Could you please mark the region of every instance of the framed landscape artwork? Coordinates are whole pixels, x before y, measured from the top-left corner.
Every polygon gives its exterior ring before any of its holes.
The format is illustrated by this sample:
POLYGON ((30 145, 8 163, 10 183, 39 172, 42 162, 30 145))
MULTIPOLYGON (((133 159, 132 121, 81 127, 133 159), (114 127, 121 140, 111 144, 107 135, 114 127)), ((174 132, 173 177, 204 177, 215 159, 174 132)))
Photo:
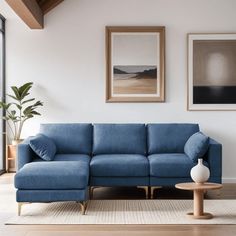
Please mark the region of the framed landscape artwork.
POLYGON ((189 34, 188 37, 188 110, 236 110, 236 34, 189 34))
POLYGON ((106 101, 109 102, 163 102, 165 97, 164 80, 164 51, 165 27, 106 27, 106 52, 107 68, 106 101))

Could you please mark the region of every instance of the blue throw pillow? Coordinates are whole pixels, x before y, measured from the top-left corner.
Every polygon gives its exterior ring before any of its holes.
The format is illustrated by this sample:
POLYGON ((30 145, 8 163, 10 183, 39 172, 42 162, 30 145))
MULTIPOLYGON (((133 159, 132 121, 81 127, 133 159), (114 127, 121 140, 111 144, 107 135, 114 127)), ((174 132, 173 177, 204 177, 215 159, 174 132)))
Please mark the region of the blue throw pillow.
POLYGON ((36 136, 30 139, 29 144, 33 151, 42 159, 47 161, 51 161, 53 160, 56 153, 56 146, 52 139, 42 134, 37 134, 36 136))
POLYGON ((185 154, 189 156, 193 161, 193 162, 197 162, 198 159, 203 157, 207 151, 209 146, 209 137, 205 136, 203 133, 199 132, 193 134, 187 141, 184 147, 184 150, 185 154))

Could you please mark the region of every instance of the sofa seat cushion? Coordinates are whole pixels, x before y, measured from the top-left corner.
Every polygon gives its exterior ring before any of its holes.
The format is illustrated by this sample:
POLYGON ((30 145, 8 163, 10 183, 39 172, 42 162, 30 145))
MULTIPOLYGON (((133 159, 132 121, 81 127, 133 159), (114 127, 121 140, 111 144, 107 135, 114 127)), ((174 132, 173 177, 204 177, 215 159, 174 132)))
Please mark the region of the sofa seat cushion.
MULTIPOLYGON (((83 154, 56 154, 53 161, 79 161, 84 162, 89 164, 91 157, 87 155, 83 154)), ((35 162, 39 162, 44 161, 40 158, 35 158, 31 161, 35 162)))
POLYGON ((98 155, 93 157, 90 163, 90 168, 91 176, 98 177, 136 177, 140 177, 149 176, 149 163, 147 157, 143 156, 144 155, 128 154, 108 154, 106 155, 98 155))
POLYGON ((88 162, 82 161, 56 161, 48 162, 45 161, 41 162, 34 162, 26 164, 23 168, 19 170, 15 176, 15 187, 19 189, 24 189, 31 190, 35 189, 40 190, 57 190, 80 189, 84 189, 87 187, 89 176, 89 166, 88 162))
MULTIPOLYGON (((190 177, 190 171, 192 167, 196 165, 186 154, 182 153, 170 153, 166 154, 155 154, 148 156, 148 157, 150 164, 150 176, 155 177, 170 177, 168 178, 175 177, 190 177)), ((204 165, 208 166, 206 162, 204 162, 204 165)))

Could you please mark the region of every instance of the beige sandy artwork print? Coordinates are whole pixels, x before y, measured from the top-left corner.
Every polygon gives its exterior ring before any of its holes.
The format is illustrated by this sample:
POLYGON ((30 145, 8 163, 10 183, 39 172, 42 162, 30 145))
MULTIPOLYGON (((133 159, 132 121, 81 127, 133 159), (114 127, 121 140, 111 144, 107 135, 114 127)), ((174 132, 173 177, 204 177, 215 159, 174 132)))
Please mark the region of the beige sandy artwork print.
POLYGON ((112 62, 111 66, 112 76, 112 89, 113 95, 126 95, 124 96, 133 95, 156 95, 158 92, 158 56, 157 56, 159 41, 158 33, 114 33, 112 39, 113 46, 112 55, 112 62))

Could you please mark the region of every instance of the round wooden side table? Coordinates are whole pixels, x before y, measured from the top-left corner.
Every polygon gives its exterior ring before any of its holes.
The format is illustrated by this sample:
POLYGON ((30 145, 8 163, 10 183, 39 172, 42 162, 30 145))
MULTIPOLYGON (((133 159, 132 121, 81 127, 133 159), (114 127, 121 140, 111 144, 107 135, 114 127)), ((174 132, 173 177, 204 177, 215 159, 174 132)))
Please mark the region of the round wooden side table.
POLYGON ((186 214, 195 219, 210 219, 214 216, 210 213, 208 213, 204 212, 204 192, 208 190, 214 190, 222 188, 222 184, 210 183, 206 182, 206 183, 199 184, 192 182, 188 182, 190 183, 180 183, 175 185, 176 188, 184 190, 189 190, 193 191, 194 195, 194 209, 193 213, 188 213, 186 214))

